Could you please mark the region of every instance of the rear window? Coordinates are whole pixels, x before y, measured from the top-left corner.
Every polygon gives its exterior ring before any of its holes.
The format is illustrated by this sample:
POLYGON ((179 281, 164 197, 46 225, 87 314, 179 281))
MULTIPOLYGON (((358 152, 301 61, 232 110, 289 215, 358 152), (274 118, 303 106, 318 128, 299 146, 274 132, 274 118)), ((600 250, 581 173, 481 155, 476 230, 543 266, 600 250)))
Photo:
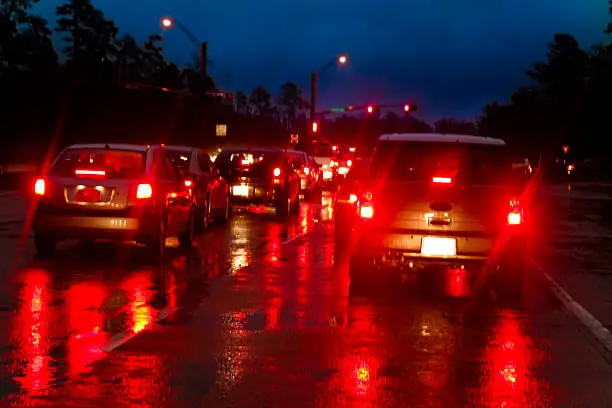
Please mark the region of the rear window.
POLYGON ((82 149, 69 149, 62 154, 51 171, 52 175, 63 177, 71 177, 75 176, 76 172, 81 170, 92 171, 103 171, 108 178, 128 179, 142 177, 145 167, 145 153, 126 150, 82 149))
POLYGON ((496 185, 513 184, 517 183, 516 176, 512 171, 512 160, 507 154, 505 146, 476 145, 441 143, 397 142, 381 142, 376 147, 370 169, 370 176, 377 179, 385 179, 399 181, 431 182, 434 177, 451 178, 454 184, 496 185))
POLYGON ((332 157, 334 154, 334 152, 331 145, 329 144, 315 144, 313 147, 313 156, 320 157, 332 157))
POLYGON ((174 151, 170 150, 166 150, 166 155, 168 159, 174 166, 176 168, 180 171, 183 176, 189 173, 190 164, 191 152, 174 151))
POLYGON ((245 151, 222 151, 215 161, 216 165, 220 167, 238 167, 242 166, 271 165, 276 164, 278 160, 278 154, 275 152, 266 152, 247 150, 245 151))

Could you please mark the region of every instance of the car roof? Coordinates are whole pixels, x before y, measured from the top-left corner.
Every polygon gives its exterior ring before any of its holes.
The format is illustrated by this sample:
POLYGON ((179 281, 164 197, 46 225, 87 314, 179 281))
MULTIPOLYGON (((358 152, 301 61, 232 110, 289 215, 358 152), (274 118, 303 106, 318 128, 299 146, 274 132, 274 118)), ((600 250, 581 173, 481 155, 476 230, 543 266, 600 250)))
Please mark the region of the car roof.
POLYGON ((247 152, 251 151, 258 152, 281 152, 285 149, 275 148, 262 148, 244 147, 242 148, 238 147, 235 147, 231 148, 224 148, 223 151, 234 152, 247 152))
POLYGON ((451 134, 429 133, 394 133, 381 135, 377 140, 382 141, 417 142, 448 143, 456 143, 481 145, 506 146, 505 140, 480 136, 451 134))
POLYGON ((167 145, 164 147, 168 150, 178 151, 183 152, 191 152, 195 150, 201 150, 198 148, 190 146, 178 145, 167 145))
POLYGON ((89 143, 85 144, 74 144, 67 147, 67 149, 104 149, 108 146, 112 150, 124 150, 138 152, 147 152, 150 146, 146 145, 127 144, 115 143, 89 143))

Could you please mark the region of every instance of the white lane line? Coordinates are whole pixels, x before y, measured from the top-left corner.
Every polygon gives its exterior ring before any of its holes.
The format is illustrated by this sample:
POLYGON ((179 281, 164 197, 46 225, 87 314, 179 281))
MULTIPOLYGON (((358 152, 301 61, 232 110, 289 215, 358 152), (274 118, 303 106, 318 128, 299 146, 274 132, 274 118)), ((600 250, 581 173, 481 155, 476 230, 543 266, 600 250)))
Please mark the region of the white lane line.
POLYGON ((295 241, 304 237, 310 233, 311 232, 301 232, 297 234, 282 242, 282 245, 285 245, 295 241))
POLYGON ((135 332, 131 329, 126 329, 112 337, 107 344, 101 347, 104 352, 109 353, 141 334, 148 331, 153 328, 155 324, 162 322, 175 313, 180 309, 178 308, 163 308, 159 313, 155 323, 148 326, 143 331, 135 332))
POLYGON ((531 262, 535 268, 543 275, 550 285, 550 289, 557 299, 563 304, 565 308, 575 316, 595 337, 606 349, 608 352, 612 353, 612 334, 605 326, 583 307, 570 296, 542 267, 538 265, 535 261, 531 260, 531 262))

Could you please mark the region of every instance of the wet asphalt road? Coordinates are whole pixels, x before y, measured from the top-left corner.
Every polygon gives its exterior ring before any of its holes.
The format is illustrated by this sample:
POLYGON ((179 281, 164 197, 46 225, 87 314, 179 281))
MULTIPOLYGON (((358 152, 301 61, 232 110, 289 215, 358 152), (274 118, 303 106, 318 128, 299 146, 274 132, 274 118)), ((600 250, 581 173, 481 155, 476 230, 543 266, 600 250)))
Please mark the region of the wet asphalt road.
POLYGON ((301 215, 283 223, 266 214, 237 214, 228 226, 216 226, 197 239, 198 249, 188 254, 174 248, 162 266, 149 265, 145 255, 131 246, 99 243, 90 246, 67 244, 52 261, 34 261, 31 239, 22 233, 22 223, 0 218, 0 243, 6 252, 1 264, 0 331, 2 406, 226 407, 464 407, 541 407, 552 406, 601 407, 612 405, 610 383, 612 372, 603 352, 550 295, 534 272, 528 283, 525 305, 517 310, 504 309, 493 296, 473 297, 463 276, 448 275, 428 286, 407 285, 388 295, 349 296, 345 256, 334 252, 333 211, 325 197, 322 204, 302 204, 301 215), (159 302, 161 292, 166 294, 167 302, 159 302))

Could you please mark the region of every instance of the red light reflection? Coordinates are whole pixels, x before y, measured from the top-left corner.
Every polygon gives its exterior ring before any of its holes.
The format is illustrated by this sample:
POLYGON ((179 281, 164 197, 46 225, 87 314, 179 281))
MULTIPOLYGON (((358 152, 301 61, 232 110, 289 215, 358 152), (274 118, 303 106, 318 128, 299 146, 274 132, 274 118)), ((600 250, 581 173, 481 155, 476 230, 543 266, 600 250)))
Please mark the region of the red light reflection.
POLYGON ((124 283, 123 288, 129 292, 130 302, 129 308, 131 316, 131 329, 134 333, 138 333, 148 328, 153 324, 154 318, 154 309, 147 303, 151 298, 153 294, 150 288, 152 287, 151 277, 144 274, 139 276, 134 276, 124 283))
POLYGON ((447 271, 445 279, 446 283, 446 294, 453 297, 461 297, 468 296, 470 288, 469 286, 468 273, 464 268, 455 268, 447 271))
POLYGON ((102 311, 107 294, 107 287, 97 283, 83 283, 70 286, 66 296, 66 303, 68 318, 68 322, 71 334, 67 342, 69 374, 74 375, 89 371, 88 365, 94 361, 102 357, 104 353, 102 348, 108 339, 107 333, 102 330, 104 317, 102 311))
POLYGON ((487 374, 488 381, 484 382, 480 398, 484 401, 490 402, 491 406, 510 407, 537 406, 550 406, 550 396, 548 385, 537 379, 531 368, 535 366, 534 362, 535 356, 533 352, 535 346, 532 340, 524 334, 517 316, 510 314, 502 317, 499 323, 494 329, 494 338, 485 351, 485 357, 488 364, 487 374))
POLYGON ((18 326, 16 331, 17 335, 16 353, 18 358, 14 359, 25 365, 25 376, 15 377, 15 380, 20 382, 22 387, 26 390, 34 393, 44 391, 49 385, 51 376, 49 370, 50 327, 51 315, 49 308, 50 298, 48 287, 50 279, 47 272, 40 270, 31 270, 26 273, 24 285, 21 294, 23 301, 18 313, 19 317, 17 321, 18 326))

